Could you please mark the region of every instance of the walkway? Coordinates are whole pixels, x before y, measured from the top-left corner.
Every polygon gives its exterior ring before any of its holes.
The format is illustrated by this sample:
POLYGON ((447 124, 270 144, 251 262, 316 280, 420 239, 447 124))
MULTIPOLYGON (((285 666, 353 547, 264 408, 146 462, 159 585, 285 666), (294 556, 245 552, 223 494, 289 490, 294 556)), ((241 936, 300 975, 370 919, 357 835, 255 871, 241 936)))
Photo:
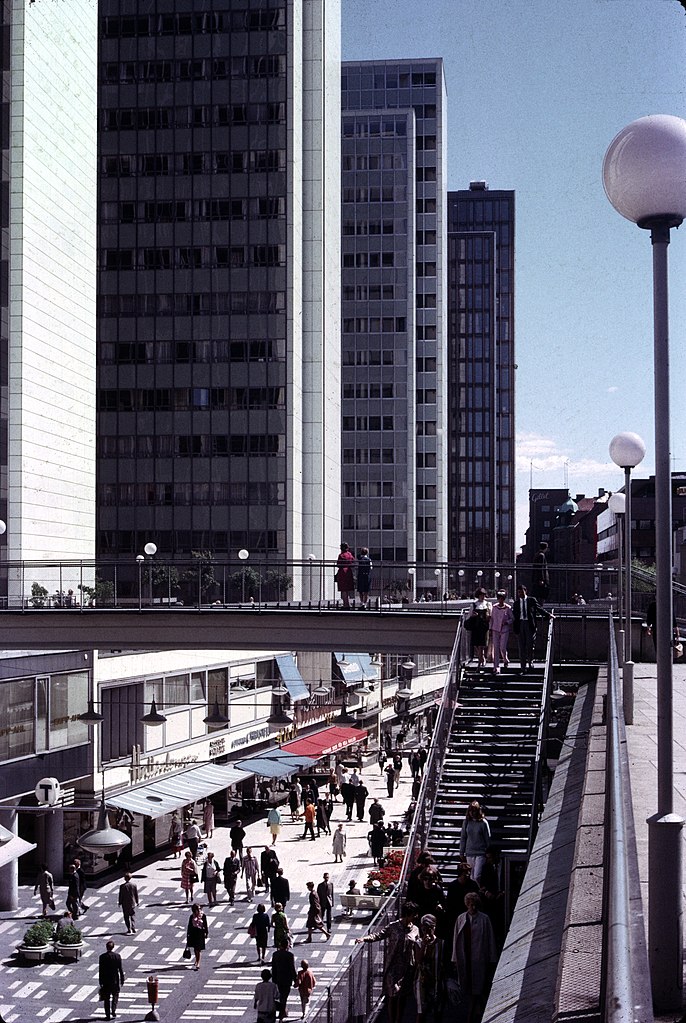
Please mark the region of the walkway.
MULTIPOLYGON (((260 970, 255 960, 255 945, 246 930, 260 897, 248 904, 243 883, 239 880, 236 905, 230 909, 222 886, 218 906, 208 911, 209 939, 198 974, 182 957, 189 912, 179 887, 180 861, 167 858, 134 870, 142 904, 137 913, 138 934, 127 935, 116 900, 121 877, 87 893, 88 914, 81 918, 86 946, 81 962, 72 964, 53 961, 36 965, 22 965, 13 951, 41 907, 31 888, 20 888, 20 909, 14 914, 0 913, 0 951, 3 969, 0 979, 0 1014, 5 1022, 57 1023, 104 1019, 104 1009, 97 999, 98 956, 111 936, 123 958, 127 978, 119 1002, 118 1019, 141 1021, 148 1010, 145 979, 156 972, 160 983, 160 1017, 166 1023, 243 1019, 253 1020, 252 998, 260 970)), ((325 992, 327 982, 338 973, 351 951, 354 938, 363 934, 371 917, 357 912, 352 918, 342 917, 338 898, 353 877, 361 888, 372 865, 367 846, 368 823, 346 822, 347 856, 343 864, 334 864, 330 837, 302 841, 303 824, 291 823, 287 808, 282 833, 275 846, 293 895, 286 911, 295 939, 293 950, 298 968, 301 957, 309 960, 318 982, 310 1005, 312 1010, 325 992), (328 942, 316 931, 311 944, 305 944, 306 881, 320 882, 324 870, 330 873, 336 893, 332 934, 328 942)), ((401 819, 410 802, 411 779, 405 763, 399 788, 390 800, 375 764, 362 772, 371 797, 378 796, 386 811, 385 821, 401 819)), ((257 857, 270 839, 264 818, 245 827, 257 857)), ((228 828, 220 827, 208 844, 221 865, 229 851, 228 828)), ((290 1017, 300 1017, 300 1004, 296 991, 289 1001, 290 1017)), ((332 829, 346 817, 340 800, 333 811, 332 829)), ((66 889, 58 889, 57 908, 63 912, 66 889)))

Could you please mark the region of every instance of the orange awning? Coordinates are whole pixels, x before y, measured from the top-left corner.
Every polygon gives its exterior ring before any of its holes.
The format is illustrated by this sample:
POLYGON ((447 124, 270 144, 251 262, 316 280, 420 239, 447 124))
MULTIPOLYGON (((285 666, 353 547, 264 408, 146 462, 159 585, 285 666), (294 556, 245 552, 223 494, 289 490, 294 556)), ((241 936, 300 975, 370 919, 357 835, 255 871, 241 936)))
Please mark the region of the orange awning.
POLYGON ((313 734, 293 740, 281 746, 282 750, 291 753, 311 757, 316 759, 338 751, 365 739, 367 735, 367 730, 340 726, 332 726, 313 734))

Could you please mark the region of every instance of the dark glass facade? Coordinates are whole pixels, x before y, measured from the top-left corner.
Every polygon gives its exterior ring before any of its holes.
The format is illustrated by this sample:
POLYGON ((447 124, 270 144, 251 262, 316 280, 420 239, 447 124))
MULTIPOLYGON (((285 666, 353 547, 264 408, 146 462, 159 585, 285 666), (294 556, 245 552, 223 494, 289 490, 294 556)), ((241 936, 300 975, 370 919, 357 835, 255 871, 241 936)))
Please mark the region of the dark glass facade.
MULTIPOLYGON (((368 546, 372 559, 433 563, 445 559, 441 427, 444 413, 443 246, 442 231, 445 93, 441 60, 343 63, 342 110, 342 522, 344 539, 354 547, 368 546)), ((434 585, 433 569, 427 580, 434 585)))
POLYGON ((289 435, 287 404, 292 371, 287 340, 289 307, 287 206, 294 168, 288 140, 289 68, 287 46, 290 3, 217 0, 210 11, 188 0, 161 0, 142 12, 140 3, 103 0, 100 4, 98 382, 98 555, 128 559, 153 537, 161 555, 188 556, 191 551, 234 552, 243 547, 259 555, 284 555, 292 542, 286 511, 289 435))
POLYGON ((482 182, 473 182, 469 189, 448 193, 448 238, 449 458, 449 561, 485 564, 512 564, 514 559, 515 499, 514 458, 515 403, 514 266, 515 193, 511 191, 491 190, 482 182))
MULTIPOLYGON (((8 417, 9 413, 8 378, 9 344, 9 272, 10 250, 10 114, 11 92, 10 58, 11 52, 11 16, 12 4, 7 0, 0 0, 0 67, 2 71, 1 79, 0 118, 0 145, 1 155, 0 178, 0 519, 7 523, 8 479, 8 417)), ((7 596, 7 580, 3 577, 0 581, 0 596, 7 596)), ((7 548, 7 533, 0 535, 0 548, 7 548)))

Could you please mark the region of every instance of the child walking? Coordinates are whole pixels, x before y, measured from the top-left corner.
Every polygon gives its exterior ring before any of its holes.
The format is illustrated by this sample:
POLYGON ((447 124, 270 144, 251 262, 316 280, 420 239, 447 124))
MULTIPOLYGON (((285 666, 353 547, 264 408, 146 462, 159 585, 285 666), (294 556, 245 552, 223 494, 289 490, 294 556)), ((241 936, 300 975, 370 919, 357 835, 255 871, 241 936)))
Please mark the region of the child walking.
POLYGON ((297 974, 297 987, 300 995, 302 1010, 302 1014, 301 1018, 304 1019, 312 991, 316 984, 316 980, 312 971, 309 967, 308 961, 302 959, 300 972, 299 970, 297 974))

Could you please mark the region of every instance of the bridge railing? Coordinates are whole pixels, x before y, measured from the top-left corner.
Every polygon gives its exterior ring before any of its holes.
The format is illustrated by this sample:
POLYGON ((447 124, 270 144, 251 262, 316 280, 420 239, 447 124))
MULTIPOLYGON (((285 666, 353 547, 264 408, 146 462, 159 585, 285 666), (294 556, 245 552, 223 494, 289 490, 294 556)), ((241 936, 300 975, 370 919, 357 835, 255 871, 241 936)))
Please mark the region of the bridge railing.
POLYGON ((532 789, 532 807, 527 850, 530 857, 534 845, 541 813, 545 803, 544 780, 544 771, 552 688, 555 627, 555 618, 550 618, 548 624, 542 698, 537 735, 536 751, 532 789))
MULTIPOLYGON (((371 930, 378 931, 398 918, 406 881, 418 854, 426 845, 458 693, 461 668, 462 627, 459 623, 447 673, 445 687, 414 812, 400 879, 394 891, 374 918, 370 926, 371 930)), ((359 944, 353 949, 347 964, 327 988, 323 999, 313 1007, 308 1017, 311 1023, 347 1023, 356 1018, 368 1018, 383 998, 382 979, 385 954, 385 942, 359 944)))
POLYGON ((606 713, 605 808, 603 894, 603 926, 601 980, 601 997, 604 1022, 609 1023, 650 1023, 654 1020, 649 979, 650 973, 642 915, 638 910, 640 906, 640 887, 636 854, 636 838, 632 807, 623 706, 621 692, 614 622, 610 615, 606 713))

